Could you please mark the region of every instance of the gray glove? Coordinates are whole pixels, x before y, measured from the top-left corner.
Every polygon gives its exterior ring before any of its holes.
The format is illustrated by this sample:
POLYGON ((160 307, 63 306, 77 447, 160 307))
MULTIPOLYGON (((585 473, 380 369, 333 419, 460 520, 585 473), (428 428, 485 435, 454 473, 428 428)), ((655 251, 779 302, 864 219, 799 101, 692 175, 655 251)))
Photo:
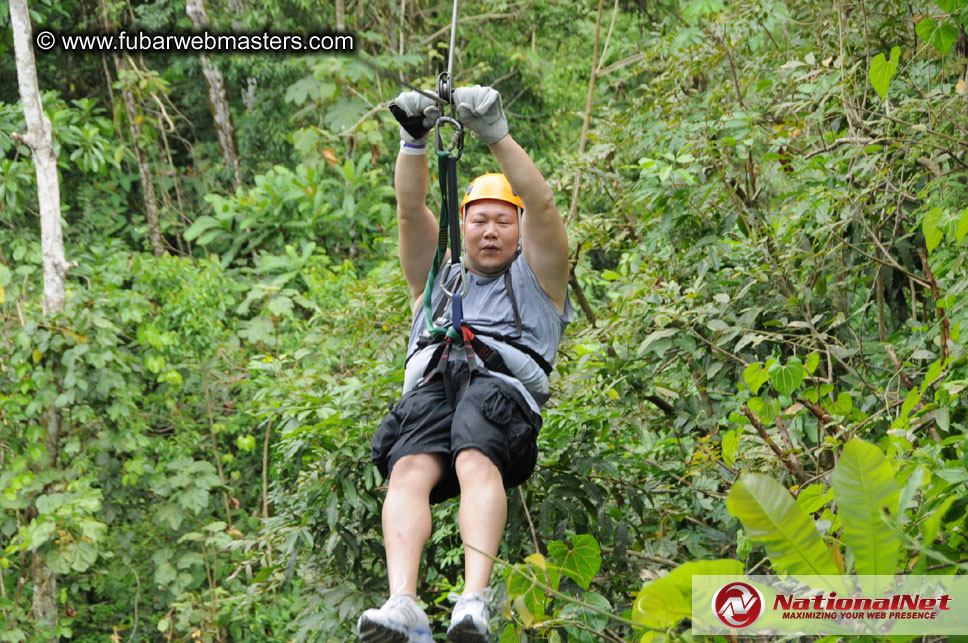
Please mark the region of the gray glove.
POLYGON ((458 120, 473 132, 476 137, 485 143, 492 144, 504 138, 508 133, 508 123, 502 108, 500 95, 498 91, 490 87, 476 85, 472 87, 460 87, 455 89, 453 95, 457 110, 458 120))
POLYGON ((414 145, 426 145, 428 132, 434 125, 440 114, 438 104, 430 98, 416 91, 410 91, 402 93, 387 106, 400 124, 400 136, 407 143, 414 145))

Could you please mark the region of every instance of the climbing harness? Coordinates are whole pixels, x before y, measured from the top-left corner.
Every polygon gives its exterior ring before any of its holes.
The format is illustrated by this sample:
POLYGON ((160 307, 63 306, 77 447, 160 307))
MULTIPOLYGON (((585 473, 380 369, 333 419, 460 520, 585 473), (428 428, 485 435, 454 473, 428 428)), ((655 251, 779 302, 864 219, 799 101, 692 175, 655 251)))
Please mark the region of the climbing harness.
POLYGON ((516 253, 503 272, 504 286, 510 300, 515 322, 515 334, 511 336, 477 330, 463 320, 463 300, 469 292, 469 280, 461 249, 456 188, 456 163, 462 152, 462 131, 455 137, 458 151, 456 157, 444 146, 439 131, 440 122, 453 122, 459 128, 459 123, 442 116, 434 133, 439 158, 438 167, 442 204, 439 220, 438 244, 423 295, 423 302, 426 331, 417 341, 418 351, 432 344, 439 344, 430 359, 418 386, 427 384, 439 374, 443 382, 447 397, 452 403, 456 396, 453 383, 445 373, 453 346, 463 346, 468 370, 463 376, 459 386, 462 392, 473 374, 492 371, 515 377, 501 355, 481 340, 481 336, 488 337, 509 345, 526 354, 548 375, 553 368, 540 354, 520 341, 523 335, 522 323, 513 287, 510 268, 520 252, 516 253), (439 286, 443 294, 436 308, 432 309, 433 294, 449 241, 451 256, 447 277, 440 275, 439 286), (447 328, 436 325, 449 301, 451 308, 451 327, 447 328), (451 277, 456 265, 458 273, 451 277))

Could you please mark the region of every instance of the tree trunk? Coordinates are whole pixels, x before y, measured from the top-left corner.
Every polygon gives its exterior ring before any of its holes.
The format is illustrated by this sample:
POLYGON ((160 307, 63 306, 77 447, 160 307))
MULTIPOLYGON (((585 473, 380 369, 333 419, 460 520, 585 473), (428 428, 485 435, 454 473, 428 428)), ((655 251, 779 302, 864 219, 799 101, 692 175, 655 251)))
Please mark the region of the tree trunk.
POLYGON ((36 169, 38 199, 41 221, 41 233, 44 273, 44 310, 47 314, 59 312, 64 306, 64 284, 67 271, 71 267, 65 259, 61 223, 60 200, 56 158, 54 153, 51 121, 44 115, 37 81, 36 68, 31 39, 32 32, 26 0, 10 0, 10 11, 13 30, 19 89, 27 127, 27 134, 13 136, 31 149, 36 169))
MULTIPOLYGON (((160 222, 157 196, 155 192, 148 159, 140 144, 141 130, 140 120, 134 95, 131 89, 126 86, 122 86, 121 95, 127 118, 132 148, 137 162, 145 206, 150 241, 153 252, 157 256, 162 256, 165 251, 160 232, 160 222)), ((116 71, 120 77, 122 73, 132 71, 121 54, 113 54, 116 71)))
POLYGON ((336 30, 341 33, 345 31, 345 7, 344 0, 336 0, 335 4, 336 18, 336 30))
MULTIPOLYGON (((64 306, 66 273, 71 266, 64 257, 57 161, 53 147, 52 124, 43 112, 32 46, 32 32, 26 0, 10 0, 10 16, 13 32, 19 90, 27 127, 27 135, 13 134, 14 138, 27 145, 31 149, 36 171, 44 273, 44 314, 51 315, 60 312, 64 306)), ((32 612, 37 627, 48 629, 53 633, 52 640, 57 641, 56 629, 58 622, 56 602, 56 577, 39 553, 35 551, 30 562, 33 588, 32 612)), ((48 412, 47 448, 49 461, 56 462, 59 439, 59 416, 53 406, 48 412)))
MULTIPOLYGON (((147 157, 140 146, 141 126, 135 97, 127 83, 122 83, 121 95, 128 121, 132 148, 137 162, 145 206, 150 242, 155 256, 162 256, 165 252, 160 232, 159 208, 147 157)), ((134 72, 122 55, 114 51, 112 55, 119 81, 124 72, 134 72)), ((110 33, 116 29, 105 2, 100 0, 98 4, 101 11, 103 28, 110 33)))
MULTIPOLYGON (((123 86, 121 93, 128 121, 130 136, 139 171, 140 181, 144 197, 150 242, 154 255, 161 257, 165 252, 160 232, 160 223, 158 202, 154 187, 149 163, 146 154, 140 145, 141 129, 140 120, 134 95, 130 87, 123 86)), ((120 77, 122 71, 132 71, 122 55, 114 54, 116 69, 120 77)))
MULTIPOLYGON (((198 54, 208 89, 208 95, 215 123, 220 148, 224 163, 233 170, 236 190, 242 187, 240 164, 233 123, 223 76, 220 70, 206 54, 198 54)), ((187 13, 196 29, 201 30, 209 24, 209 18, 203 0, 186 0, 187 13)))

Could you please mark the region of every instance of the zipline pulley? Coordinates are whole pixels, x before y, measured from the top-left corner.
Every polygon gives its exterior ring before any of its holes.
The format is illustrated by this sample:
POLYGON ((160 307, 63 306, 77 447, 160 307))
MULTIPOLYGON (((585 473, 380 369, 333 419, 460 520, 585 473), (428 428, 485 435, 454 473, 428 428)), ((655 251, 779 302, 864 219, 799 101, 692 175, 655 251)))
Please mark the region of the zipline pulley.
POLYGON ((444 101, 451 105, 453 111, 454 108, 452 92, 453 88, 449 70, 438 74, 437 81, 437 95, 444 101))

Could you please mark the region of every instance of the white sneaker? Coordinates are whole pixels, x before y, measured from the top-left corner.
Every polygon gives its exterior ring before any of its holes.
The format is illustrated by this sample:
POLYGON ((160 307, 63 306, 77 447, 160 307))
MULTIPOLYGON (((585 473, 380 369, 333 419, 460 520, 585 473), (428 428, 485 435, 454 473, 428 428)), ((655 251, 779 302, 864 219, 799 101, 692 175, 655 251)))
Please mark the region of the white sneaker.
POLYGON ((490 643, 489 614, 487 604, 487 598, 484 593, 473 593, 469 595, 456 597, 457 601, 453 611, 451 622, 447 634, 447 640, 453 643, 490 643))
POLYGON ((397 594, 389 598, 380 609, 372 608, 365 611, 358 621, 358 634, 360 643, 433 643, 432 636, 427 616, 410 595, 397 594))

